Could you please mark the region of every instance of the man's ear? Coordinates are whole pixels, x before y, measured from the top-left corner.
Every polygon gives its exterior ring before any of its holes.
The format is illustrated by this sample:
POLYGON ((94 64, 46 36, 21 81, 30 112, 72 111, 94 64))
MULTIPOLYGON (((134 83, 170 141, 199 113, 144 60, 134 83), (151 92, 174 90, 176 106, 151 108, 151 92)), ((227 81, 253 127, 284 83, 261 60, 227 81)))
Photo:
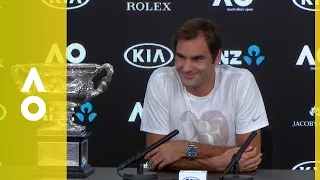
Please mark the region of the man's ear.
POLYGON ((222 51, 220 48, 217 53, 217 55, 213 63, 214 64, 216 65, 220 63, 221 59, 221 55, 222 51))

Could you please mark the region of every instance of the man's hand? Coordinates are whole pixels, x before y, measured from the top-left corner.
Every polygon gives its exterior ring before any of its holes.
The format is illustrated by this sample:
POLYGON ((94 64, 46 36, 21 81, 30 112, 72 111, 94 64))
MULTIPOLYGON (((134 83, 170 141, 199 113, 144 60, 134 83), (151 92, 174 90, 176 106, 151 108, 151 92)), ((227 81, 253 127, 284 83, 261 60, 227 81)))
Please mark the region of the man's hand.
MULTIPOLYGON (((239 159, 239 164, 240 172, 247 172, 252 171, 258 168, 259 163, 260 165, 262 153, 259 153, 256 147, 249 146, 242 155, 240 161, 239 159)), ((217 167, 219 171, 224 171, 225 168, 231 160, 233 155, 241 148, 237 147, 235 148, 233 148, 227 151, 220 156, 216 157, 213 157, 212 160, 215 161, 218 166, 219 167, 217 167)))
POLYGON ((248 171, 252 171, 257 169, 259 164, 261 163, 262 159, 262 153, 260 153, 258 152, 258 148, 256 147, 249 146, 246 151, 242 154, 241 159, 239 161, 240 170, 241 172, 248 171))
POLYGON ((150 152, 145 156, 145 159, 149 161, 148 162, 149 168, 154 169, 158 168, 160 170, 165 166, 169 164, 173 163, 185 157, 186 157, 186 151, 188 144, 186 141, 172 141, 174 142, 169 142, 161 145, 157 148, 150 152))

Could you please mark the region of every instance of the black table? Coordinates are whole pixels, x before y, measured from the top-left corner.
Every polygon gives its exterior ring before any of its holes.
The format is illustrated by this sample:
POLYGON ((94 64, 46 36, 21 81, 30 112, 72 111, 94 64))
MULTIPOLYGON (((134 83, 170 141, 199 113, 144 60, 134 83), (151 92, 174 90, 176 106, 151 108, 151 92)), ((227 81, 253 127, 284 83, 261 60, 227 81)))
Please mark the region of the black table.
MULTIPOLYGON (((294 170, 296 171, 290 170, 258 170, 255 172, 250 173, 254 178, 254 180, 314 180, 315 178, 314 171, 310 170, 311 171, 294 170)), ((116 168, 96 167, 95 170, 94 174, 93 174, 87 178, 81 180, 122 180, 122 179, 117 173, 116 168)), ((176 179, 178 180, 179 175, 178 177, 179 172, 175 172, 158 172, 158 178, 161 180, 171 180, 176 179)), ((214 173, 210 173, 209 171, 207 180, 218 180, 221 175, 222 174, 214 173)), ((121 175, 125 172, 133 173, 137 170, 133 168, 128 168, 121 171, 121 175)), ((75 179, 69 179, 72 180, 77 180, 75 179)))

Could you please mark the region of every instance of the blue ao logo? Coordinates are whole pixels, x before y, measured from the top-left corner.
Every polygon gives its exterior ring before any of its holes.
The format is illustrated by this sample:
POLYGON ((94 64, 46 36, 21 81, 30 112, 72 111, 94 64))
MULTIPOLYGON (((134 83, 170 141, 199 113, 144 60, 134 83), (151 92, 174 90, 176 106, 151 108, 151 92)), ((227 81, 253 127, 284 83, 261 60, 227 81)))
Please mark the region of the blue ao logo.
POLYGON ((248 52, 249 56, 245 56, 244 55, 243 60, 250 66, 255 59, 256 65, 259 65, 264 61, 265 57, 266 56, 259 56, 260 54, 260 48, 256 45, 252 45, 248 48, 248 52))
POLYGON ((91 122, 96 118, 97 114, 97 113, 92 112, 92 104, 89 102, 87 102, 80 106, 80 108, 81 112, 78 112, 74 115, 82 122, 86 121, 85 120, 85 117, 88 116, 88 121, 91 122))

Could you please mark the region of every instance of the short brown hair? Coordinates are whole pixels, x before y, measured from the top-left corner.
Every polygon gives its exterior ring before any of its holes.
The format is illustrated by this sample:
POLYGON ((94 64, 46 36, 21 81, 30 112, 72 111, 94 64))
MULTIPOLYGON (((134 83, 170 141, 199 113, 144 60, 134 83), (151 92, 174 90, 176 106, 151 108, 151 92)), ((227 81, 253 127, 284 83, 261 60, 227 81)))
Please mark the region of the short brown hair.
POLYGON ((174 44, 174 48, 176 51, 176 48, 178 40, 184 39, 185 40, 189 40, 195 38, 201 33, 205 36, 209 50, 210 50, 213 60, 216 58, 219 49, 222 49, 222 44, 221 39, 219 33, 219 29, 217 25, 212 21, 207 19, 199 18, 195 18, 185 22, 176 33, 173 38, 174 44))

